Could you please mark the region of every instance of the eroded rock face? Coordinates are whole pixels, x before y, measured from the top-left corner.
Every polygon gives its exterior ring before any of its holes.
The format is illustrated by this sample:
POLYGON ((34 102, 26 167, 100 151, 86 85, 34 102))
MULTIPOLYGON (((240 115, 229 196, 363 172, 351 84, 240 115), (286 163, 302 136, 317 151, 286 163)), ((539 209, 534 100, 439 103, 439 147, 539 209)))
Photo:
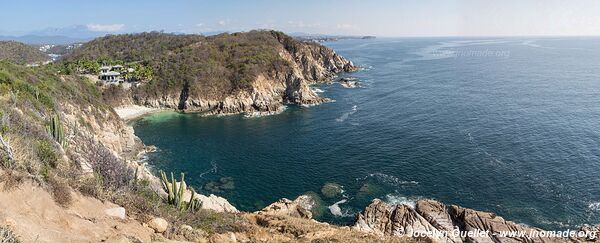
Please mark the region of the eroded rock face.
POLYGON ((372 233, 377 235, 400 236, 411 236, 424 235, 429 233, 441 236, 439 237, 430 237, 436 240, 442 240, 446 242, 460 242, 448 237, 444 237, 442 232, 434 226, 425 218, 414 209, 406 205, 401 204, 397 205, 390 205, 376 198, 363 212, 358 215, 354 228, 360 231, 372 233))
POLYGON ((312 217, 312 211, 316 204, 315 200, 311 196, 305 195, 297 197, 294 201, 284 198, 266 207, 257 213, 260 214, 282 216, 282 215, 302 218, 311 219, 312 217))
POLYGON ((250 90, 243 90, 230 94, 224 94, 220 97, 211 97, 197 91, 189 90, 184 97, 177 93, 169 94, 163 94, 158 97, 149 97, 133 95, 126 103, 158 108, 166 108, 196 112, 208 112, 208 114, 220 114, 249 113, 260 112, 264 114, 274 114, 280 112, 285 104, 314 105, 329 101, 329 99, 321 97, 312 91, 309 85, 316 83, 330 80, 341 72, 350 72, 358 69, 352 62, 339 55, 329 48, 314 43, 290 42, 283 36, 280 40, 279 55, 291 64, 290 68, 285 70, 272 70, 259 74, 252 83, 250 90))
POLYGON ((365 210, 358 215, 353 228, 360 231, 372 233, 378 235, 411 237, 428 239, 435 242, 594 242, 597 238, 589 237, 594 231, 597 236, 600 226, 585 226, 580 229, 588 237, 552 237, 544 234, 542 229, 514 223, 492 213, 478 211, 453 205, 449 207, 435 200, 419 200, 414 209, 406 205, 389 205, 376 198, 365 210))

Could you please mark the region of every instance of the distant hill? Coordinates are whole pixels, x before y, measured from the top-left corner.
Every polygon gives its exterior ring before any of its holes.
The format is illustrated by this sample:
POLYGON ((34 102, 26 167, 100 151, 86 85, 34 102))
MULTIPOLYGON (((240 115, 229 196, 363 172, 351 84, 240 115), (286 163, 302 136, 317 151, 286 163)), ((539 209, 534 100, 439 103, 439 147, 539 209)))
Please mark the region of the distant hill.
POLYGON ((64 45, 83 42, 91 40, 93 38, 76 38, 64 36, 54 35, 24 35, 22 36, 0 36, 0 41, 15 41, 33 45, 40 45, 49 44, 60 45, 64 45))
POLYGON ((37 63, 44 62, 50 60, 49 56, 44 53, 33 47, 19 42, 11 41, 0 41, 0 60, 7 60, 18 64, 22 64, 37 63))
MULTIPOLYGON (((338 55, 332 50, 319 44, 300 41, 277 31, 252 31, 230 34, 226 33, 212 36, 164 34, 159 32, 106 36, 86 43, 63 57, 62 62, 72 66, 88 61, 138 63, 151 69, 152 79, 132 91, 131 99, 136 103, 151 106, 198 110, 210 110, 223 113, 233 113, 245 111, 273 111, 279 109, 285 103, 308 104, 319 103, 324 100, 309 89, 308 84, 332 78, 337 73, 357 69, 349 61, 338 55)), ((81 66, 68 70, 81 70, 81 66)))

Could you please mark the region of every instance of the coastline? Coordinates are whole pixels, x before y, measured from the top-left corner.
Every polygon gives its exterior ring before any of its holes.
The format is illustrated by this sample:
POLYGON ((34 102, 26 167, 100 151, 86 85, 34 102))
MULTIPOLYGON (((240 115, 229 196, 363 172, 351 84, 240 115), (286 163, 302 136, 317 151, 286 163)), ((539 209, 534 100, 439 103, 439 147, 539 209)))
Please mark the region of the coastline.
POLYGON ((129 122, 147 115, 158 112, 167 110, 165 109, 157 108, 153 108, 144 106, 134 105, 127 105, 125 106, 121 106, 113 108, 115 112, 120 118, 122 120, 126 122, 129 122))

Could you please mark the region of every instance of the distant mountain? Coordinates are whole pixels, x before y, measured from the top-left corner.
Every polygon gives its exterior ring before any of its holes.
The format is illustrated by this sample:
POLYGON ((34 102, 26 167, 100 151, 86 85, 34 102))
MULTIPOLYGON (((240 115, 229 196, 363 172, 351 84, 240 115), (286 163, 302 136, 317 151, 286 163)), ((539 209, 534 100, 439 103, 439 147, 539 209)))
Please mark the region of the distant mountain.
POLYGON ((90 40, 95 38, 104 36, 112 32, 98 31, 91 30, 89 26, 83 25, 76 25, 72 26, 56 28, 48 28, 31 32, 27 35, 46 36, 62 36, 77 39, 83 39, 90 40))
POLYGON ((100 31, 94 30, 87 26, 83 25, 75 25, 71 26, 58 28, 50 28, 29 32, 22 35, 8 35, 0 36, 0 40, 10 40, 36 45, 44 45, 48 44, 55 45, 62 45, 85 42, 89 41, 93 39, 111 34, 110 32, 100 31))
POLYGON ((33 47, 19 42, 11 41, 0 41, 0 60, 7 60, 19 64, 23 64, 42 63, 50 60, 50 57, 44 53, 33 47))
POLYGON ((86 42, 94 38, 76 38, 64 36, 55 36, 57 35, 52 36, 32 35, 25 35, 23 36, 0 36, 0 41, 15 41, 24 43, 32 45, 42 45, 49 44, 60 45, 64 45, 76 43, 86 42))
POLYGON ((297 39, 305 41, 321 42, 330 41, 336 41, 346 39, 374 39, 377 37, 373 36, 356 36, 336 35, 314 34, 307 33, 301 32, 293 32, 295 33, 290 33, 290 35, 297 39))

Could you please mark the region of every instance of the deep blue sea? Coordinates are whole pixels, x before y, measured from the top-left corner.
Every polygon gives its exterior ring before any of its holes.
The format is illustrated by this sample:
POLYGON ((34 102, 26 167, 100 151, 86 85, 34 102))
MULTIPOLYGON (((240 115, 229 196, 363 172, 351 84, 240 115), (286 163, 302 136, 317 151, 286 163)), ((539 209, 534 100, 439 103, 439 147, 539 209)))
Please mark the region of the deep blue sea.
POLYGON ((158 146, 158 151, 147 156, 152 169, 186 173, 187 182, 202 192, 223 196, 241 210, 255 211, 283 197, 292 199, 307 192, 320 196, 322 212, 316 218, 345 225, 374 198, 381 198, 390 202, 410 204, 420 198, 433 198, 443 202, 496 213, 510 220, 551 230, 573 228, 584 223, 600 223, 600 38, 420 38, 353 40, 324 43, 365 69, 358 72, 341 75, 358 78, 361 88, 346 89, 335 83, 313 87, 322 95, 336 101, 312 107, 289 106, 283 114, 249 119, 241 115, 205 117, 198 114, 158 113, 134 122, 135 133, 147 144, 158 146), (328 182, 340 184, 345 192, 340 196, 331 199, 321 195, 321 187, 328 182), (332 213, 328 207, 337 202, 341 212, 332 213))

